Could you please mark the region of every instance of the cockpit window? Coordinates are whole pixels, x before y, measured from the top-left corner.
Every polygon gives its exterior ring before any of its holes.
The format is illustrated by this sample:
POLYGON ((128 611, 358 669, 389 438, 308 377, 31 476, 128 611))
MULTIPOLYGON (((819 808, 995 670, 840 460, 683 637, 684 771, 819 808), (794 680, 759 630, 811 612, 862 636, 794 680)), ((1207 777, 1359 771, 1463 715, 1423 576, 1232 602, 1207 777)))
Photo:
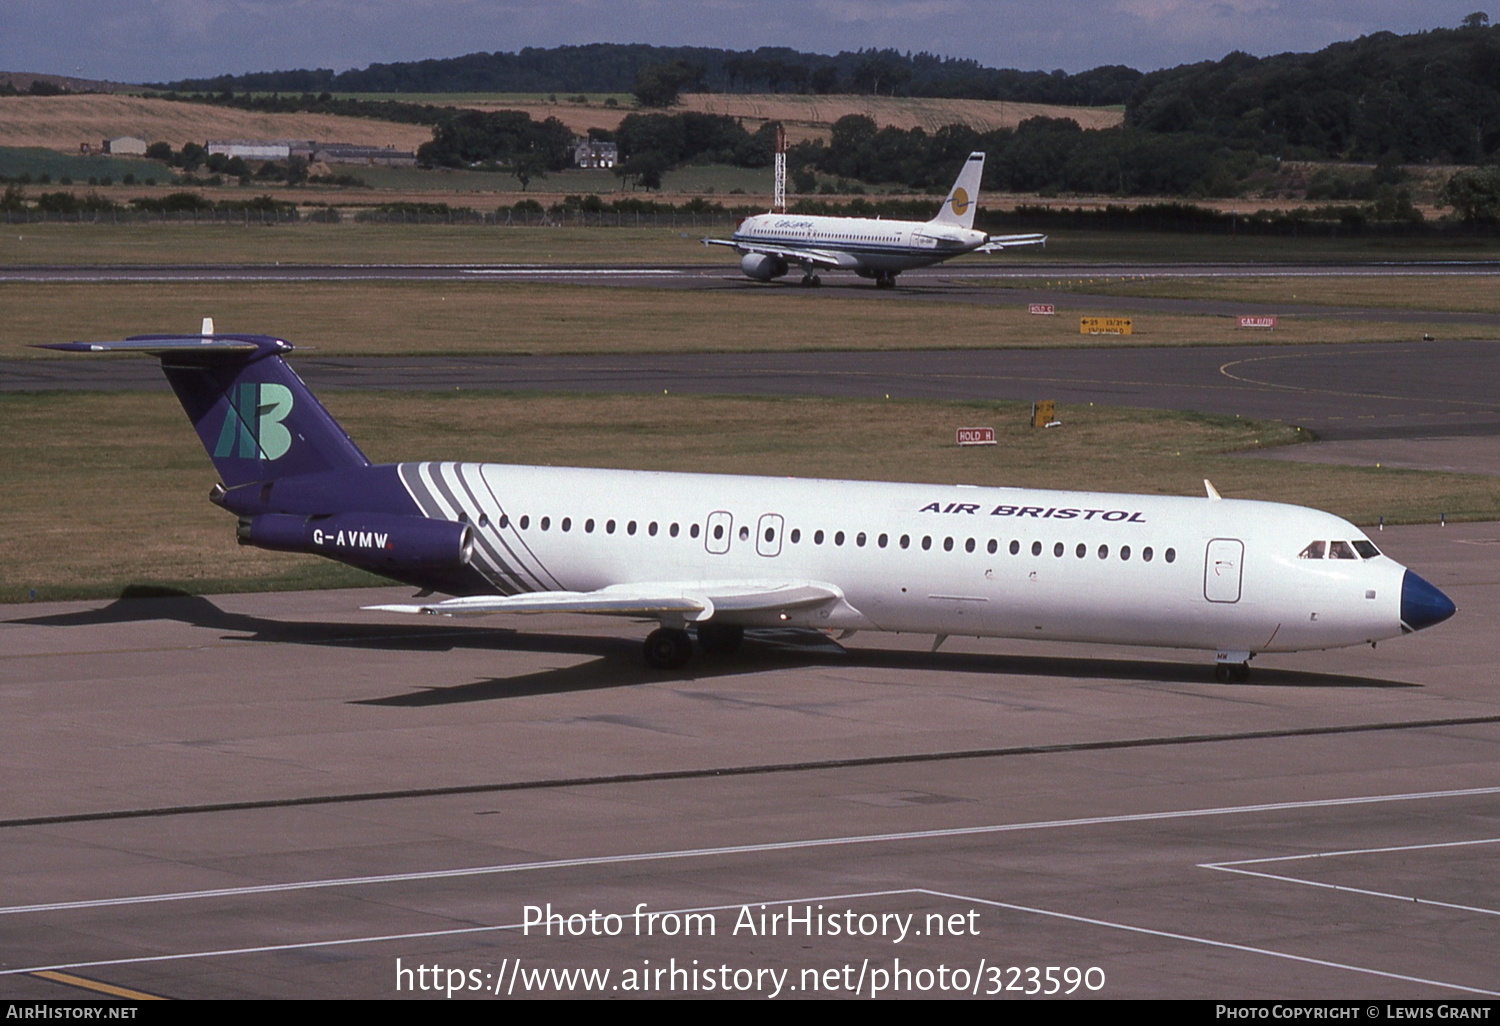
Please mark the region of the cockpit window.
POLYGON ((1378 548, 1371 542, 1367 540, 1362 539, 1356 540, 1352 543, 1355 549, 1362 558, 1367 559, 1373 558, 1380 555, 1378 548))
POLYGON ((1299 558, 1306 559, 1324 559, 1326 543, 1322 541, 1313 541, 1299 554, 1299 558))
POLYGON ((1328 558, 1333 559, 1354 559, 1358 558, 1349 543, 1341 540, 1329 542, 1329 551, 1328 558))

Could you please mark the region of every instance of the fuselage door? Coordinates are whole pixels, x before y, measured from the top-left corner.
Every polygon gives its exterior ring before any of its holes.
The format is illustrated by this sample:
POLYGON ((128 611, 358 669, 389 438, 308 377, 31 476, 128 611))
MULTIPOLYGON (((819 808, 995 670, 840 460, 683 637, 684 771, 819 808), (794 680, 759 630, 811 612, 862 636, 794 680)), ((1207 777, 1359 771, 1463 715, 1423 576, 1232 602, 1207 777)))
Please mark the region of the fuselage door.
POLYGON ((1240 601, 1244 546, 1238 539, 1212 539, 1208 544, 1206 552, 1204 584, 1204 594, 1207 601, 1221 603, 1234 603, 1240 601))
POLYGON ((782 544, 783 518, 780 514, 768 513, 760 517, 757 529, 756 544, 758 555, 772 557, 779 555, 782 544))
POLYGON ((705 535, 705 544, 708 552, 715 554, 723 554, 728 552, 731 543, 733 520, 732 514, 726 511, 714 511, 707 517, 705 535))

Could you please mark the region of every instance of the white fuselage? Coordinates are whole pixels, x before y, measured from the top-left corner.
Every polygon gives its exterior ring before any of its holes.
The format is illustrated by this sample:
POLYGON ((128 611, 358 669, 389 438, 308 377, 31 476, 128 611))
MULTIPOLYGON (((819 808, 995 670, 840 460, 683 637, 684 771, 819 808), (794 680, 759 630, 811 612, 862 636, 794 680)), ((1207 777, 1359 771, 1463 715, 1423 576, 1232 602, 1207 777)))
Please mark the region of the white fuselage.
POLYGON ((755 252, 757 246, 825 254, 835 257, 841 269, 879 273, 896 272, 930 265, 973 251, 990 239, 986 232, 933 222, 783 214, 764 214, 745 218, 731 238, 741 253, 755 252))
POLYGON ((1383 555, 1341 559, 1298 558, 1312 541, 1358 543, 1374 554, 1364 533, 1341 518, 1312 509, 1266 502, 964 486, 790 479, 479 464, 401 464, 401 478, 426 516, 467 521, 476 527, 475 565, 501 594, 595 589, 654 581, 816 582, 834 587, 843 600, 782 612, 722 613, 719 620, 747 626, 780 625, 1113 643, 1245 652, 1293 651, 1355 645, 1400 635, 1403 567, 1383 555))

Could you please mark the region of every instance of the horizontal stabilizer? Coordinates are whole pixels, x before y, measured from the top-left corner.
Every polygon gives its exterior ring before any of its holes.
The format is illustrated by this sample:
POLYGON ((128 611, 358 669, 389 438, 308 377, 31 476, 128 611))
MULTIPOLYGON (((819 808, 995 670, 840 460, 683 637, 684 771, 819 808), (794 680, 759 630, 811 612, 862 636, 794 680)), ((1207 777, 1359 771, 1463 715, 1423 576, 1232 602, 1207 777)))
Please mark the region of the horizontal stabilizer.
POLYGON ((979 247, 975 252, 988 253, 998 252, 1008 248, 1037 245, 1044 246, 1047 240, 1046 234, 1033 233, 1002 236, 992 236, 987 243, 979 247))
MULTIPOLYGON (((149 355, 159 357, 187 352, 239 356, 253 353, 262 348, 265 340, 253 340, 249 337, 182 335, 136 336, 123 340, 40 344, 36 347, 70 352, 107 353, 121 352, 149 355)), ((282 342, 281 346, 286 350, 291 350, 290 344, 282 342)))
POLYGON ((529 613, 562 612, 651 617, 680 613, 688 621, 704 621, 718 612, 759 612, 791 609, 841 600, 842 592, 831 585, 809 582, 661 582, 613 586, 590 592, 554 591, 505 596, 499 595, 466 596, 433 603, 376 605, 363 608, 374 611, 447 615, 480 615, 496 613, 529 613))

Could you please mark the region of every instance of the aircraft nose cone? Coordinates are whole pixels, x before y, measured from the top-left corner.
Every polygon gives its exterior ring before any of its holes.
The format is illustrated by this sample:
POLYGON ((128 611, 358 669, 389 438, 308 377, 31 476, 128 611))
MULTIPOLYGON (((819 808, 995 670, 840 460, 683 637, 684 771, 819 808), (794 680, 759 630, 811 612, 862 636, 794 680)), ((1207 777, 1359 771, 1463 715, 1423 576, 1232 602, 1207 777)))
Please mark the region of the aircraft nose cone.
POLYGON ((1420 630, 1444 621, 1455 613, 1457 607, 1444 593, 1408 569, 1403 578, 1400 613, 1403 628, 1413 631, 1420 630))

